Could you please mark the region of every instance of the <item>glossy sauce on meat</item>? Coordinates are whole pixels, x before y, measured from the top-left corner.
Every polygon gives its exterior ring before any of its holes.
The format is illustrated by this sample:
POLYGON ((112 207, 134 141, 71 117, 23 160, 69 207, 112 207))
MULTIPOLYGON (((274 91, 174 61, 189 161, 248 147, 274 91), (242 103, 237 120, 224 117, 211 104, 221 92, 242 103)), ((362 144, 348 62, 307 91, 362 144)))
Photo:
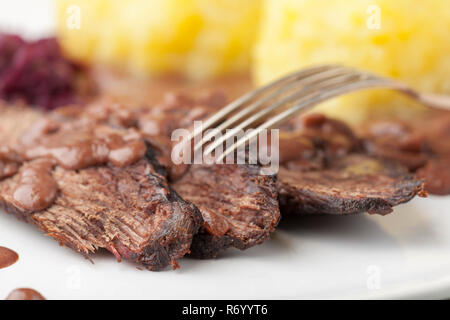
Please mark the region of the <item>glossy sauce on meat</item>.
POLYGON ((51 130, 42 130, 43 124, 38 124, 27 132, 22 140, 24 147, 22 148, 24 157, 29 160, 46 157, 56 160, 59 165, 67 169, 77 170, 92 166, 103 164, 110 162, 114 165, 122 167, 134 163, 143 157, 145 153, 146 147, 144 142, 136 131, 115 130, 106 126, 99 125, 93 122, 82 119, 77 121, 67 123, 63 123, 51 130))
POLYGON ((13 202, 16 207, 28 212, 34 212, 42 210, 51 205, 57 196, 58 186, 51 173, 53 165, 53 162, 43 159, 26 164, 20 172, 16 188, 12 192, 13 202))
POLYGON ((5 247, 0 246, 0 269, 8 267, 15 263, 18 259, 19 257, 17 253, 12 250, 5 247))
POLYGON ((18 170, 20 166, 20 161, 21 163, 19 156, 10 148, 6 146, 0 146, 0 180, 7 177, 14 175, 18 170))
POLYGON ((147 148, 141 135, 136 129, 117 128, 101 123, 102 115, 93 113, 87 114, 80 113, 79 109, 72 112, 55 112, 45 115, 26 129, 19 137, 17 142, 14 146, 14 150, 7 146, 0 146, 0 180, 12 177, 15 182, 15 187, 9 190, 11 203, 21 211, 26 213, 41 211, 52 205, 58 194, 58 185, 52 176, 52 172, 55 166, 60 166, 68 170, 78 170, 100 165, 108 164, 119 167, 126 167, 144 158, 147 148))
POLYGON ((46 300, 39 292, 33 289, 27 288, 19 288, 14 290, 9 294, 5 300, 46 300))

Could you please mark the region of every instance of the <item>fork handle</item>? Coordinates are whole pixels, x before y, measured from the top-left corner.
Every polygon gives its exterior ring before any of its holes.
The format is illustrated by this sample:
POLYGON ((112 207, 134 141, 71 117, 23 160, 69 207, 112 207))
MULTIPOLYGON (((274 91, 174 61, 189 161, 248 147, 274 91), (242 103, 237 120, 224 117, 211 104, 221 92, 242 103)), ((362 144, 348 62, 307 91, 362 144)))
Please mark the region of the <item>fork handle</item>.
POLYGON ((374 79, 381 80, 381 84, 391 88, 397 90, 414 99, 425 106, 438 110, 443 110, 450 111, 450 96, 446 95, 420 92, 403 83, 390 79, 380 77, 376 75, 374 79))
POLYGON ((447 110, 450 111, 450 96, 446 95, 433 94, 427 93, 421 93, 416 96, 416 97, 420 102, 432 108, 443 110, 447 110))

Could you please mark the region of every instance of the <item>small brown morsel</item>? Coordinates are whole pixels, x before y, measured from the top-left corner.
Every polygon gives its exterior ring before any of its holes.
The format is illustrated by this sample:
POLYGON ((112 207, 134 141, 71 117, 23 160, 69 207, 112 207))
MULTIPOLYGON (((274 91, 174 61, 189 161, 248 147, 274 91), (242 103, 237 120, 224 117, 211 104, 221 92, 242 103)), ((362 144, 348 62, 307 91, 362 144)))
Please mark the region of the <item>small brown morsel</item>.
POLYGON ((26 164, 19 174, 18 182, 16 188, 13 190, 12 195, 14 205, 19 208, 29 212, 36 212, 47 208, 53 203, 57 195, 58 190, 58 186, 51 173, 52 167, 52 163, 46 159, 42 159, 26 164))
POLYGON ((12 265, 13 264, 17 261, 19 257, 17 253, 12 250, 5 247, 0 246, 0 269, 2 269, 12 265))
POLYGON ((5 300, 46 300, 40 293, 33 289, 27 288, 19 288, 14 290, 9 294, 5 300))

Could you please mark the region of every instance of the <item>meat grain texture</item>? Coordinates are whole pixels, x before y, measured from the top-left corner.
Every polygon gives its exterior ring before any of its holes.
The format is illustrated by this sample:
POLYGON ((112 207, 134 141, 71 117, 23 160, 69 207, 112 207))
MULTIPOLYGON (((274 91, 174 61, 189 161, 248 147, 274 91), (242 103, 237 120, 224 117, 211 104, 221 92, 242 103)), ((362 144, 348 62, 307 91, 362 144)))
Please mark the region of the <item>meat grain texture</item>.
POLYGON ((169 173, 171 184, 181 197, 197 206, 202 214, 203 223, 199 233, 194 238, 191 250, 191 256, 198 258, 214 258, 223 250, 229 247, 233 247, 243 250, 259 244, 268 239, 278 223, 280 216, 276 181, 276 177, 262 174, 259 166, 238 164, 190 165, 175 165, 171 162, 170 153, 172 144, 168 142, 172 130, 178 128, 192 128, 194 121, 203 119, 225 104, 226 100, 221 93, 212 93, 195 98, 177 94, 168 94, 163 104, 156 109, 142 111, 138 121, 139 129, 146 134, 149 142, 157 145, 159 152, 159 160, 167 166, 169 173))
POLYGON ((191 253, 194 257, 203 258, 214 258, 222 250, 232 246, 243 250, 260 243, 269 238, 270 233, 274 231, 280 217, 277 198, 276 176, 261 175, 259 166, 243 165, 217 165, 193 165, 184 176, 173 184, 176 191, 185 199, 196 205, 201 212, 204 220, 201 230, 195 237, 191 249, 191 253))

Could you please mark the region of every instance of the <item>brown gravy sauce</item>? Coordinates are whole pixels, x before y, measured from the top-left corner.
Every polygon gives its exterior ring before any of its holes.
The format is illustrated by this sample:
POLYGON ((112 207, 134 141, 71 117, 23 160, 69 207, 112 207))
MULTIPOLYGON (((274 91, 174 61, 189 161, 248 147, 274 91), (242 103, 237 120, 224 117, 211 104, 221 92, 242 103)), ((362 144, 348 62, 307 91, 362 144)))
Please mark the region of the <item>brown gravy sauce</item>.
MULTIPOLYGON (((53 119, 46 118, 34 124, 22 137, 18 149, 22 158, 29 161, 19 170, 20 162, 16 168, 8 169, 8 174, 12 175, 18 171, 17 184, 16 188, 11 192, 12 200, 15 206, 27 212, 35 212, 43 210, 52 205, 58 194, 58 186, 52 175, 53 165, 58 165, 68 170, 78 170, 93 166, 109 163, 113 165, 122 167, 132 164, 145 156, 146 148, 144 140, 139 132, 133 129, 116 129, 99 124, 97 119, 89 119, 83 118, 71 121, 57 121, 53 119)), ((2 152, 0 160, 7 157, 2 152)))
POLYGON ((103 126, 98 126, 84 119, 71 123, 64 124, 54 132, 49 133, 45 131, 39 134, 39 128, 32 128, 29 133, 25 135, 23 151, 24 158, 30 160, 45 157, 54 159, 61 167, 70 170, 76 170, 107 163, 111 163, 117 166, 126 166, 135 162, 143 157, 146 151, 145 143, 138 133, 129 130, 125 133, 103 126))
MULTIPOLYGON (((294 162, 306 164, 306 161, 316 159, 319 155, 318 150, 328 156, 333 158, 345 155, 357 147, 357 141, 349 127, 337 121, 320 114, 316 114, 312 113, 302 117, 295 118, 281 127, 279 134, 279 163, 282 165, 290 165, 294 162)), ((271 143, 270 134, 267 143, 269 148, 271 143)))
POLYGON ((285 164, 291 161, 302 160, 306 160, 312 158, 315 152, 314 146, 310 140, 304 137, 300 134, 296 132, 280 132, 279 141, 279 160, 280 164, 285 164))
POLYGON ((41 159, 27 164, 23 167, 19 174, 17 186, 12 193, 13 203, 18 207, 26 211, 33 212, 43 210, 52 204, 56 197, 58 192, 58 186, 56 182, 53 178, 51 172, 53 165, 51 161, 45 159, 41 159))
POLYGON ((17 253, 10 249, 0 246, 0 269, 5 268, 12 265, 13 264, 17 261, 19 257, 17 253))
POLYGON ((4 178, 9 177, 17 173, 21 163, 20 159, 16 152, 15 152, 10 148, 6 146, 0 146, 0 180, 4 178))
POLYGON ((19 288, 14 290, 7 296, 5 300, 46 300, 40 293, 33 289, 27 288, 19 288))

